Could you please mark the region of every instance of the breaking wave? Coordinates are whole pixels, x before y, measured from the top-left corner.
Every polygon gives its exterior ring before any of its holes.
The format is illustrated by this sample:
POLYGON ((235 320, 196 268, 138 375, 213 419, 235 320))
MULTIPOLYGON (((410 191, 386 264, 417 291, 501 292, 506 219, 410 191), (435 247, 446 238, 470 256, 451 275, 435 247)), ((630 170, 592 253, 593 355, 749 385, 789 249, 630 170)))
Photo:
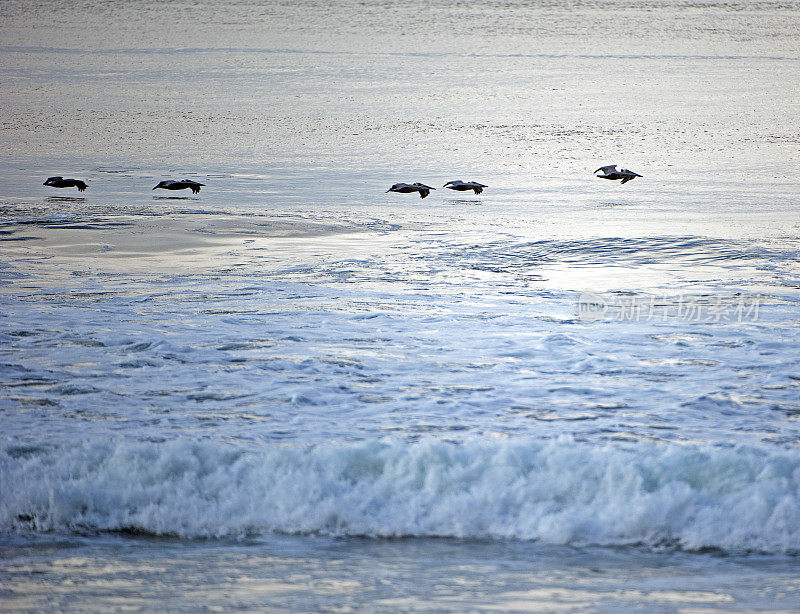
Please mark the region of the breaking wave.
POLYGON ((535 540, 552 544, 670 546, 689 550, 712 549, 782 553, 800 553, 800 450, 645 443, 593 445, 564 438, 555 441, 476 439, 457 444, 431 439, 414 443, 392 440, 301 446, 266 445, 255 450, 214 442, 133 443, 126 441, 88 442, 66 447, 40 448, 7 445, 0 455, 0 531, 5 533, 122 531, 193 538, 240 538, 271 533, 385 537, 418 536, 535 540))

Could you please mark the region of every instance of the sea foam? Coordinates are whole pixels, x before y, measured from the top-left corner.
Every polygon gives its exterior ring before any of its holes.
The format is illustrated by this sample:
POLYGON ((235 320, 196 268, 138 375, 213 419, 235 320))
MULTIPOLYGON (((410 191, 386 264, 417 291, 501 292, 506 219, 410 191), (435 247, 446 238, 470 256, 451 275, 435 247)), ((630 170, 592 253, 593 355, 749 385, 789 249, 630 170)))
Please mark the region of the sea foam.
POLYGON ((792 553, 800 551, 800 450, 645 443, 588 444, 564 438, 555 441, 475 439, 456 444, 434 439, 413 442, 386 440, 304 446, 268 445, 251 450, 217 442, 175 441, 163 443, 91 442, 44 449, 6 446, 0 457, 0 529, 7 534, 34 531, 132 531, 192 538, 239 538, 270 533, 384 537, 424 536, 537 540, 551 544, 671 546, 690 549, 792 553))

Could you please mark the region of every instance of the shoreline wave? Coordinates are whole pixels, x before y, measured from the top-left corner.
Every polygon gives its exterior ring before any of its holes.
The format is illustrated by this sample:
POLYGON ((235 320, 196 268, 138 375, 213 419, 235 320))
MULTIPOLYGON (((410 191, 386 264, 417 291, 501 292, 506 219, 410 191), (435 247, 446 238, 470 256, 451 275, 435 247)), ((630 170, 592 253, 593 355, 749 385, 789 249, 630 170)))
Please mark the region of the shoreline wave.
POLYGON ((163 443, 134 443, 123 440, 40 447, 6 445, 0 454, 0 533, 61 532, 105 532, 188 538, 246 538, 269 534, 311 534, 350 537, 426 537, 527 540, 556 545, 665 547, 691 551, 754 552, 792 554, 800 552, 800 450, 783 448, 726 447, 653 443, 592 445, 567 438, 549 441, 526 439, 475 439, 458 444, 429 439, 414 443, 392 440, 298 446, 270 445, 251 450, 217 442, 174 441, 163 443))

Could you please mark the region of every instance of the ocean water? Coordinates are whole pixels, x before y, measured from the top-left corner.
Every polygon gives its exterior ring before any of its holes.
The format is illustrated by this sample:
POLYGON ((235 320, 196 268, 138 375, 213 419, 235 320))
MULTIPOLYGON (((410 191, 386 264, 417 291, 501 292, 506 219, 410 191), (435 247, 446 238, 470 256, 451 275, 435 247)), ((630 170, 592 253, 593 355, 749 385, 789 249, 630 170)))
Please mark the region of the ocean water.
POLYGON ((727 612, 800 610, 800 131, 800 2, 699 1, 395 2, 128 1, 111 3, 8 0, 0 4, 0 375, 0 610, 557 611, 727 612), (596 179, 591 171, 612 162, 644 175, 624 185, 596 179), (198 194, 152 190, 162 179, 187 177, 206 184, 198 194), (429 198, 385 192, 399 180, 434 186, 429 198), (84 179, 87 192, 42 186, 53 174, 84 179), (487 184, 480 196, 443 188, 453 178, 487 184))

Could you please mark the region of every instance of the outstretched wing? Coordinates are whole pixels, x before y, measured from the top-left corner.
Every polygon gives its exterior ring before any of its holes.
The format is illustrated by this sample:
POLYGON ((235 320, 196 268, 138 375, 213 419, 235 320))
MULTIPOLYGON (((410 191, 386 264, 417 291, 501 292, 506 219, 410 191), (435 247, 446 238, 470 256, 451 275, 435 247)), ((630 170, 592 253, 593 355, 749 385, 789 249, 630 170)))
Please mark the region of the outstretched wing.
POLYGON ((608 175, 616 172, 616 164, 612 165, 609 165, 603 166, 592 172, 597 173, 601 171, 603 172, 601 173, 608 175))

